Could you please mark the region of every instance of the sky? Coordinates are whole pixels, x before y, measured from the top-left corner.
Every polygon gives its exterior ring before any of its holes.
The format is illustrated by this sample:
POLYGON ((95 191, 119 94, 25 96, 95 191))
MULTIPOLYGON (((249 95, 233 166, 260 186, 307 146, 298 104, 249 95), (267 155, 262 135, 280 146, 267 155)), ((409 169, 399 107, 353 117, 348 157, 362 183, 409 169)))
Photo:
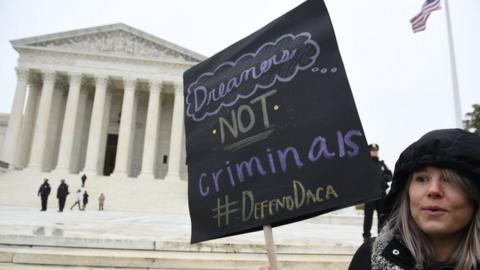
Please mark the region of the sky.
MULTIPOLYGON (((455 127, 452 79, 445 4, 442 0, 442 9, 433 13, 428 20, 426 31, 415 34, 411 31, 409 19, 418 13, 422 4, 421 0, 384 1, 378 0, 325 0, 332 21, 345 68, 368 143, 379 143, 381 157, 391 169, 402 150, 426 132, 434 129, 455 127)), ((18 55, 11 45, 10 40, 116 23, 123 23, 206 56, 211 56, 253 32, 302 3, 300 0, 247 0, 237 1, 215 0, 81 0, 0 0, 0 113, 10 113, 16 82, 15 68, 18 55)), ((463 0, 459 1, 449 1, 449 5, 462 114, 472 110, 472 104, 480 102, 480 26, 480 0, 463 0)))

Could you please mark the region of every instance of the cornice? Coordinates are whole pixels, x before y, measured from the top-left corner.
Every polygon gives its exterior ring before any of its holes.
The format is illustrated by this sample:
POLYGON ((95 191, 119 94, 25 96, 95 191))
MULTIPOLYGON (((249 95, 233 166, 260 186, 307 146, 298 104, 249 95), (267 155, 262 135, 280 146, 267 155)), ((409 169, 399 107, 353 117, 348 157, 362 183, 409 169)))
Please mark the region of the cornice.
POLYGON ((98 53, 81 52, 77 51, 69 50, 60 50, 56 49, 46 48, 27 46, 16 46, 17 50, 21 57, 23 54, 34 53, 32 54, 40 53, 40 55, 64 56, 71 57, 77 57, 87 59, 102 60, 110 62, 121 62, 125 63, 146 64, 152 64, 183 69, 187 69, 199 63, 196 62, 173 61, 151 58, 132 56, 104 54, 98 53))
POLYGON ((207 58, 202 55, 157 37, 122 23, 101 26, 81 29, 50 34, 27 38, 19 39, 10 41, 14 48, 28 46, 32 44, 51 42, 58 40, 80 37, 84 37, 88 35, 92 35, 110 32, 120 30, 124 31, 135 36, 137 36, 173 51, 177 53, 182 54, 199 62, 204 60, 207 58))

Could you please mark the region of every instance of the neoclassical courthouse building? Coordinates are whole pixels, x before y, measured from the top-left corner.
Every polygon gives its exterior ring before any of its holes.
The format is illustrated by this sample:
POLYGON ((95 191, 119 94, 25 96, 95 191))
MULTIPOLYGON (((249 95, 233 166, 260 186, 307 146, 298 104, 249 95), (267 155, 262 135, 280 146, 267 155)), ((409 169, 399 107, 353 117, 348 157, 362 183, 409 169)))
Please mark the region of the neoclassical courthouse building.
POLYGON ((1 161, 9 164, 9 171, 0 175, 0 184, 10 181, 25 182, 24 186, 32 186, 32 192, 36 191, 43 178, 51 178, 55 185, 60 178, 66 178, 72 188, 76 188, 80 174, 86 173, 92 192, 109 192, 122 197, 132 195, 132 190, 157 188, 160 184, 167 192, 172 185, 186 190, 187 169, 185 163, 185 153, 182 73, 205 58, 204 56, 123 24, 122 23, 32 37, 10 41, 19 56, 16 68, 17 84, 7 127, 5 127, 6 115, 0 116, 0 140, 3 136, 1 161), (126 184, 124 192, 114 186, 126 184), (159 182, 170 183, 167 187, 159 182))

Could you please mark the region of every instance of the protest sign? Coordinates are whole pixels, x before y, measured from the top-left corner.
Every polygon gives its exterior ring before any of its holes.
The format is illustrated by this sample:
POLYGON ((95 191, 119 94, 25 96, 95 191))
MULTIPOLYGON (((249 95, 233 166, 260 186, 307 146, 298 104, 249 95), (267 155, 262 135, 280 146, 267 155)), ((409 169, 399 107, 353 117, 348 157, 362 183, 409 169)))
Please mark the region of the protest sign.
POLYGON ((184 74, 185 115, 190 217, 192 224, 192 243, 262 229, 263 225, 276 226, 300 220, 379 197, 381 193, 379 176, 370 157, 365 137, 343 65, 330 19, 324 3, 318 0, 309 0, 256 32, 188 70, 184 74))

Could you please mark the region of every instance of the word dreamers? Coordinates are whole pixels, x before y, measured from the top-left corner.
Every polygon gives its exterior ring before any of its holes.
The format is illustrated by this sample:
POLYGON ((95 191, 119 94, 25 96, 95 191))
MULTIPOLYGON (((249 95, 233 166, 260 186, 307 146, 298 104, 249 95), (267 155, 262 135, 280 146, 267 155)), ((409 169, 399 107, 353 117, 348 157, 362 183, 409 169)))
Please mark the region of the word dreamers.
POLYGON ((299 71, 309 69, 316 61, 320 53, 320 46, 311 38, 311 34, 306 31, 297 35, 291 34, 286 34, 280 37, 274 42, 268 42, 262 45, 253 53, 245 53, 235 61, 228 61, 221 64, 212 71, 201 74, 196 80, 188 86, 185 99, 186 105, 186 115, 194 121, 200 122, 208 116, 216 115, 223 107, 227 108, 235 105, 239 100, 246 99, 254 95, 258 89, 264 89, 272 87, 278 82, 288 82, 294 79, 299 71))
POLYGON ((335 157, 343 159, 356 157, 359 152, 359 145, 354 141, 354 137, 361 137, 362 133, 358 130, 352 129, 344 133, 340 131, 336 131, 336 146, 337 152, 330 151, 326 138, 319 136, 313 138, 307 153, 301 153, 296 147, 292 146, 274 150, 267 148, 264 155, 256 155, 241 161, 232 164, 228 159, 223 167, 207 172, 200 172, 199 176, 195 178, 198 184, 198 191, 203 198, 214 192, 219 192, 229 186, 234 187, 239 183, 243 183, 248 179, 257 179, 269 175, 284 174, 291 170, 300 169, 304 166, 305 162, 310 162, 314 163, 320 160, 325 159, 329 160, 335 157))

